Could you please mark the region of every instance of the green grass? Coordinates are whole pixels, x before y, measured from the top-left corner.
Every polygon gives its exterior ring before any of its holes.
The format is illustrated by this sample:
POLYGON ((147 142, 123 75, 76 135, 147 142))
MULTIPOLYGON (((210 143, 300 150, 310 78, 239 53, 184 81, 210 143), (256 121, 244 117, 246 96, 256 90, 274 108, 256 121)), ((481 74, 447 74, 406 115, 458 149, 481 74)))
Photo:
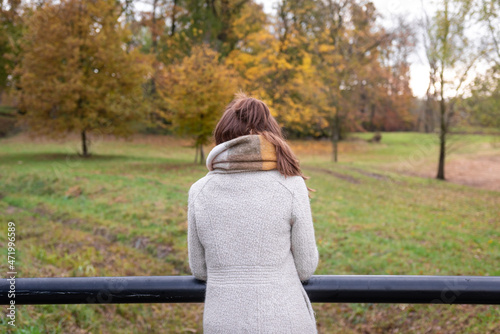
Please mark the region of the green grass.
MULTIPOLYGON (((206 167, 192 164, 194 149, 184 141, 157 137, 142 137, 132 141, 101 139, 91 147, 95 155, 87 159, 77 157, 78 141, 57 142, 30 140, 21 135, 0 141, 0 208, 4 221, 14 220, 17 228, 17 269, 19 277, 188 275, 186 235, 186 214, 187 192, 191 184, 206 174, 206 167)), ((341 144, 340 163, 334 165, 330 160, 328 143, 293 142, 301 160, 305 174, 311 176, 308 186, 317 190, 311 200, 320 257, 320 263, 316 274, 369 274, 450 275, 500 275, 500 192, 468 187, 435 180, 407 176, 388 171, 385 167, 397 164, 422 150, 422 144, 435 142, 434 135, 411 133, 384 133, 381 145, 357 140, 341 144)), ((201 332, 202 304, 153 304, 125 305, 70 305, 18 306, 17 321, 18 333, 170 333, 201 332)), ((451 332, 482 333, 499 331, 500 308, 491 306, 441 305, 314 304, 321 333, 451 332)), ((479 151, 498 152, 494 136, 466 135, 455 142, 457 155, 479 151)), ((430 144, 423 154, 427 160, 435 156, 435 149, 430 144)), ((373 134, 357 134, 359 138, 370 138, 373 134)), ((5 250, 5 240, 1 239, 0 246, 5 250)))

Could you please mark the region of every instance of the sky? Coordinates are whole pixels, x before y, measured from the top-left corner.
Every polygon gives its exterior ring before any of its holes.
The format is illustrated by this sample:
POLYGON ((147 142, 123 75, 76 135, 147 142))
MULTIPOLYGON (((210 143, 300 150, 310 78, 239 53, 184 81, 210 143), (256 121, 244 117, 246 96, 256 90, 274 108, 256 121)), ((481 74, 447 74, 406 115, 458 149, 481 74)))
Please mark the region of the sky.
MULTIPOLYGON (((391 27, 394 17, 398 15, 403 15, 407 17, 411 20, 417 20, 423 18, 424 9, 430 16, 433 12, 435 7, 430 0, 372 0, 378 10, 382 15, 381 21, 384 26, 391 27)), ((421 97, 425 96, 429 80, 428 76, 429 68, 425 58, 425 53, 423 45, 420 41, 410 59, 411 64, 410 71, 410 85, 415 96, 421 97)), ((277 0, 256 0, 257 3, 263 4, 265 13, 273 13, 273 7, 277 0)), ((418 36, 420 40, 422 36, 418 36)))

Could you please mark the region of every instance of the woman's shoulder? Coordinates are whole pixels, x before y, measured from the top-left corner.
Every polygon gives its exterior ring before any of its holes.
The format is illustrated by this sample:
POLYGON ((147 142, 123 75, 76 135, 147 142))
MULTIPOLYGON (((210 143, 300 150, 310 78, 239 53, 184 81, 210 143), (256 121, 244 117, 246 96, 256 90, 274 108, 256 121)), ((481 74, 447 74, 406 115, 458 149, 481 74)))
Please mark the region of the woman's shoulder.
POLYGON ((297 193, 297 191, 301 191, 304 189, 308 190, 303 177, 299 175, 289 176, 285 176, 282 174, 278 172, 275 173, 271 175, 275 178, 276 182, 277 181, 290 191, 293 194, 297 193))
POLYGON ((190 189, 189 190, 189 201, 194 200, 195 198, 201 191, 209 182, 215 175, 213 174, 207 174, 207 175, 201 178, 191 185, 190 189))

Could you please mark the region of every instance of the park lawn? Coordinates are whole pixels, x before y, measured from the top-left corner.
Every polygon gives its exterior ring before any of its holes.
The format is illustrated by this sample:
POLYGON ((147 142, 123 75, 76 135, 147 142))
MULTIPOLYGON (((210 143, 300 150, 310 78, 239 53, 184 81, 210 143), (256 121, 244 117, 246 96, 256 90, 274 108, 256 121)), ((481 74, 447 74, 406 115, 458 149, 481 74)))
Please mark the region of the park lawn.
MULTIPOLYGON (((79 141, 71 139, 63 142, 30 139, 23 135, 0 140, 0 207, 6 232, 8 219, 16 222, 17 277, 186 275, 190 274, 187 260, 186 215, 187 192, 191 184, 206 174, 205 166, 193 164, 194 152, 188 141, 169 137, 137 136, 130 141, 102 138, 95 140, 92 147, 94 156, 84 159, 77 156, 79 141)), ((500 275, 500 192, 480 189, 429 179, 408 176, 384 167, 409 159, 422 148, 422 144, 435 141, 434 135, 411 133, 384 133, 382 144, 369 144, 365 141, 371 134, 354 135, 355 139, 340 144, 339 163, 331 163, 330 142, 291 141, 300 159, 305 174, 311 177, 307 185, 315 190, 311 202, 321 262, 316 274, 500 275)), ((169 333, 201 332, 203 304, 125 304, 121 305, 66 305, 18 306, 16 333, 169 333)), ((494 306, 365 304, 314 304, 320 333, 388 333, 393 332, 432 333, 500 333, 500 308, 494 306)), ((467 135, 457 141, 456 152, 495 151, 495 136, 467 135)), ((437 156, 429 143, 426 157, 437 156)), ((5 249, 5 237, 0 246, 5 249)))

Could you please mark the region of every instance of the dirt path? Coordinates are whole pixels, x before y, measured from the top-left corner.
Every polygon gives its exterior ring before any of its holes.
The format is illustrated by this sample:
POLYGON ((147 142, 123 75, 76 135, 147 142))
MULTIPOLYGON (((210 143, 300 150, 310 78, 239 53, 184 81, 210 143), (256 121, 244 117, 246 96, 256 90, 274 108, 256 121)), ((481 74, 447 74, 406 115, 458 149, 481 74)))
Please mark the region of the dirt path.
MULTIPOLYGON (((491 190, 500 191, 500 155, 488 154, 470 154, 466 155, 452 156, 447 160, 445 168, 445 177, 450 182, 491 190)), ((430 163, 425 163, 415 166, 414 170, 408 171, 408 174, 426 177, 435 177, 437 170, 437 165, 430 163)))

